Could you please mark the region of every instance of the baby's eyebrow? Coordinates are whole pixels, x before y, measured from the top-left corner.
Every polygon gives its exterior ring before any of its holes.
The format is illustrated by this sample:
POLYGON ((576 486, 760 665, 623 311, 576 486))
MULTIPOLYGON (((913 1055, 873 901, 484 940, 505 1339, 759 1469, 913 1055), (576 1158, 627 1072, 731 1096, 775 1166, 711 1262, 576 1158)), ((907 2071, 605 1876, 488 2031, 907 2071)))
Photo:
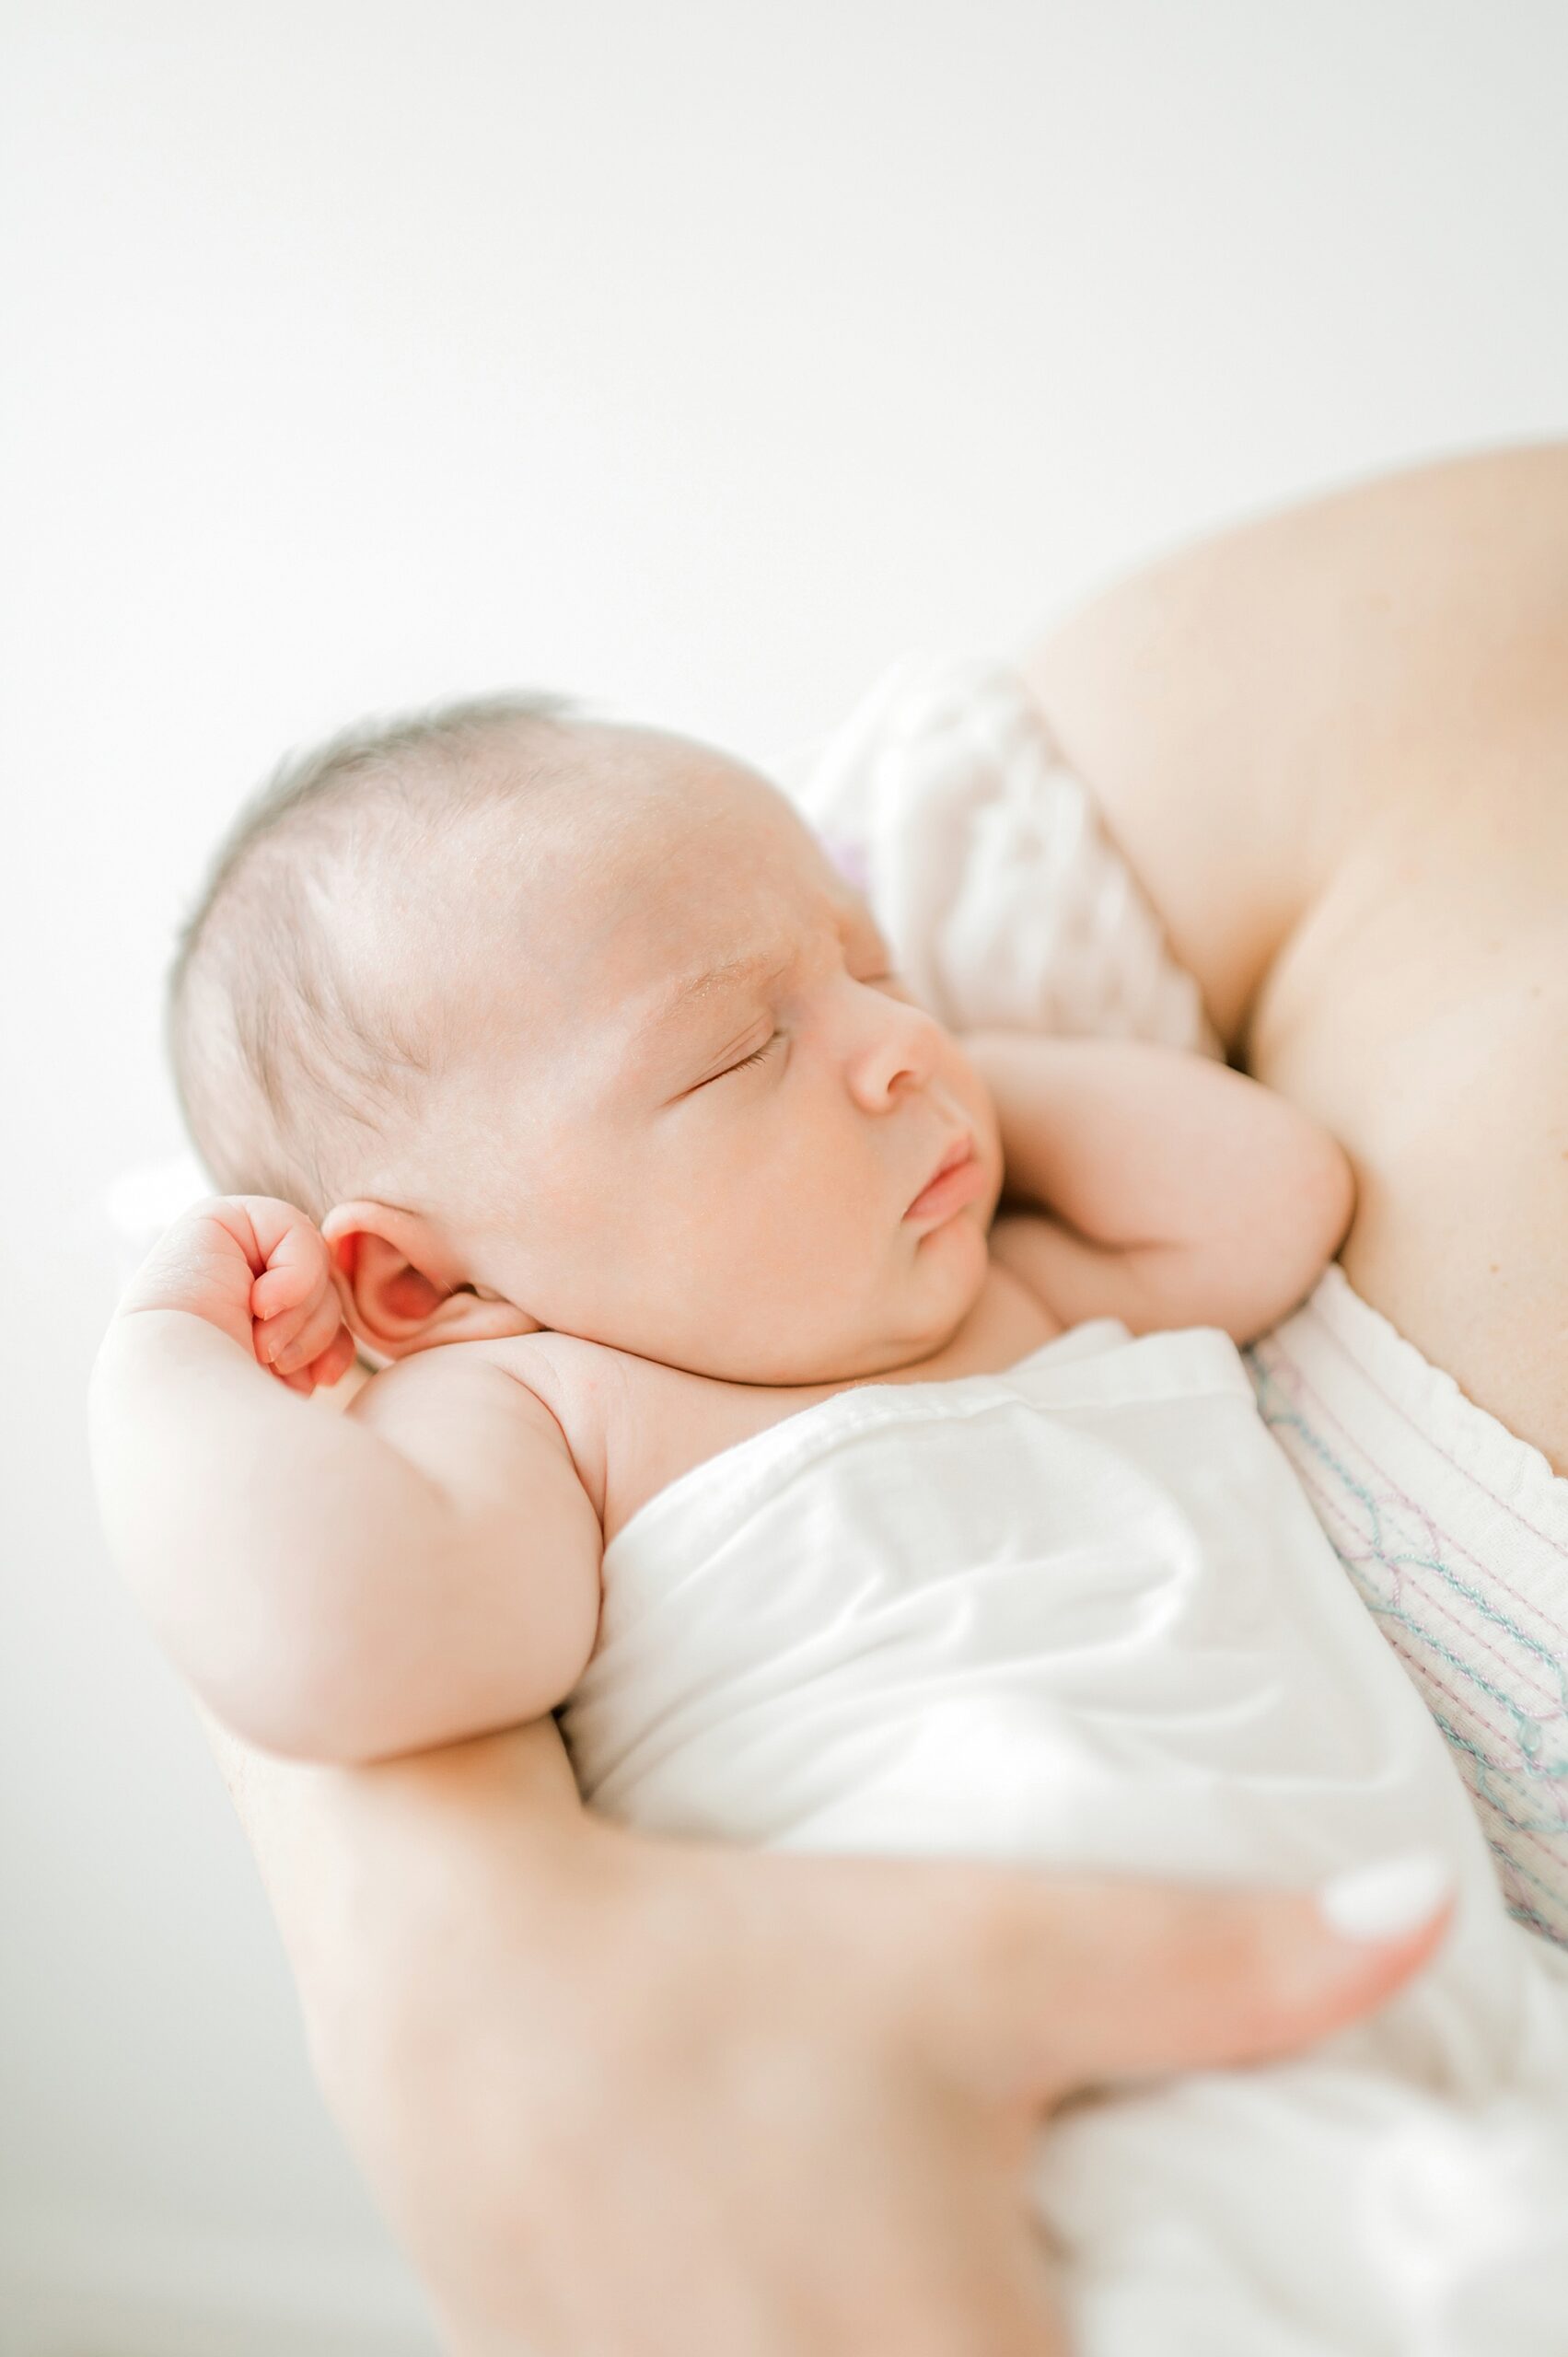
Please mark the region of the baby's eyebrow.
POLYGON ((631 1040, 634 1051, 647 1045, 653 1038, 703 1001, 733 992, 743 984, 774 981, 789 970, 796 954, 793 948, 781 957, 770 951, 738 954, 679 981, 635 1028, 631 1040))

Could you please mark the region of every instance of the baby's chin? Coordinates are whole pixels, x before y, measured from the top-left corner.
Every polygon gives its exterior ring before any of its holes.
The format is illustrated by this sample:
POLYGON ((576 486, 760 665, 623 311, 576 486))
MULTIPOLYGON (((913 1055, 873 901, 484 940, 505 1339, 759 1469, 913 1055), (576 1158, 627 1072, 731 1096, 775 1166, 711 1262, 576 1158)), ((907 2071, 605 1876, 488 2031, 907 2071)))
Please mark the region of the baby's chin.
POLYGON ((949 1348, 978 1306, 991 1266, 985 1236, 977 1230, 966 1247, 959 1242, 945 1281, 910 1283, 881 1318, 869 1317, 859 1331, 846 1333, 842 1320, 824 1319, 819 1334, 796 1332, 784 1348, 775 1335, 738 1336, 731 1329, 722 1346, 725 1379, 755 1385, 795 1386, 873 1379, 918 1365, 949 1348))

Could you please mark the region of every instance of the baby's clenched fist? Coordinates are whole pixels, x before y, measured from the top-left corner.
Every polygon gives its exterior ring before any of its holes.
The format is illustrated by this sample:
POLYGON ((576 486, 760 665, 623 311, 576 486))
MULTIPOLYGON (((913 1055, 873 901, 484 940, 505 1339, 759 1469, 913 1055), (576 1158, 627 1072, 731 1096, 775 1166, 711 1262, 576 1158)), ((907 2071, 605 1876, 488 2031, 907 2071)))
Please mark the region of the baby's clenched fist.
POLYGON ((330 1247, 307 1213, 284 1200, 258 1195, 213 1196, 189 1208, 168 1227, 134 1280, 120 1306, 122 1309, 175 1308, 201 1316, 230 1335, 286 1386, 308 1397, 318 1384, 334 1385, 354 1363, 354 1346, 332 1277, 330 1247))
POLYGON ((331 1249, 311 1220, 288 1205, 273 1205, 274 1209, 291 1211, 290 1222, 269 1248, 261 1272, 253 1276, 249 1297, 256 1357, 291 1387, 309 1395, 318 1383, 331 1386, 339 1380, 354 1359, 354 1336, 343 1319, 340 1300, 331 1274, 331 1249))

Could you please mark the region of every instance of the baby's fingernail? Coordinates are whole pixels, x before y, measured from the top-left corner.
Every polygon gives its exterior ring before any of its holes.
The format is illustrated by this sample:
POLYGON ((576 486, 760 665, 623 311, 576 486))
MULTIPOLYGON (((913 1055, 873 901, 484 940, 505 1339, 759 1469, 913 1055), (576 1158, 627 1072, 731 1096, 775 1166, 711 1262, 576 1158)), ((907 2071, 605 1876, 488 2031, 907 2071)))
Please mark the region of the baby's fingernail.
POLYGON ((1412 1851, 1348 1871, 1329 1881, 1318 1892, 1318 1910, 1331 1929, 1351 1939, 1376 1943, 1408 1935, 1429 1922, 1452 1890, 1453 1875, 1446 1861, 1433 1850, 1412 1851))

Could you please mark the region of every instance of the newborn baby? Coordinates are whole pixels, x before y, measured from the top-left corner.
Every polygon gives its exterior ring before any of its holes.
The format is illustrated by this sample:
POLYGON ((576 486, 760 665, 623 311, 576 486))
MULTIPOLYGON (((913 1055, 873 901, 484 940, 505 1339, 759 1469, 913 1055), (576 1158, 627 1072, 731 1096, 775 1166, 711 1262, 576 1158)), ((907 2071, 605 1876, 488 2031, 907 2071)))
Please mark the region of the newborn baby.
POLYGON ((182 944, 170 1003, 173 1060, 195 1141, 225 1191, 176 1222, 126 1294, 94 1372, 93 1463, 110 1542, 175 1660, 213 1710, 255 1744, 313 1759, 371 1759, 560 1711, 584 1796, 644 1828, 849 1851, 946 1851, 1208 1880, 1307 1882, 1413 1846, 1438 1856, 1458 1888, 1454 1929, 1436 1964, 1382 2014, 1294 2064, 1200 2077, 1080 2109, 1042 2141, 1034 2182, 1042 2229, 1064 2255, 1075 2346, 1087 2352, 1458 2351, 1508 2346, 1568 2295, 1561 2132, 1530 2100, 1568 2092, 1562 1993, 1551 1960, 1505 1916, 1470 1806, 1430 1717, 1355 1598, 1257 1408, 1237 1350, 1300 1301, 1339 1244, 1353 1203, 1344 1155, 1296 1109, 1220 1064, 1144 1044, 946 1033, 900 982, 863 899, 768 781, 709 748, 529 700, 470 706, 339 742, 285 772, 238 824, 182 944), (382 1364, 335 1417, 285 1399, 343 1375, 357 1339, 382 1364))

